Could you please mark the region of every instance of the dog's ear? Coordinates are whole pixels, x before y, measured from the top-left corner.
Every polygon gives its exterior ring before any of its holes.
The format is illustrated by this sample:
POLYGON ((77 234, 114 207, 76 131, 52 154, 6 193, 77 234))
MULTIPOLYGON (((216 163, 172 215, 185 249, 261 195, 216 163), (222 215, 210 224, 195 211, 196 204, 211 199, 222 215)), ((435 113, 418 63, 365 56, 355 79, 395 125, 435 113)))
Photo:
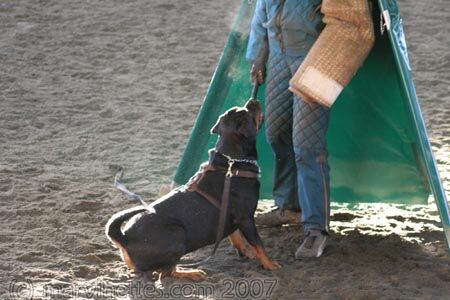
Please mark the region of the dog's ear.
POLYGON ((238 110, 233 116, 233 123, 232 130, 234 133, 247 139, 250 139, 255 137, 257 133, 256 127, 255 127, 252 115, 251 114, 248 110, 238 110))
POLYGON ((223 122, 227 123, 227 121, 237 110, 236 106, 235 108, 234 106, 233 108, 231 108, 221 115, 219 116, 218 120, 214 126, 212 128, 210 132, 212 133, 210 134, 218 134, 220 135, 221 130, 221 126, 223 122))
POLYGON ((244 122, 242 122, 238 129, 238 133, 243 136, 247 139, 255 138, 257 134, 257 130, 253 123, 253 121, 250 115, 248 113, 247 116, 247 120, 244 122))

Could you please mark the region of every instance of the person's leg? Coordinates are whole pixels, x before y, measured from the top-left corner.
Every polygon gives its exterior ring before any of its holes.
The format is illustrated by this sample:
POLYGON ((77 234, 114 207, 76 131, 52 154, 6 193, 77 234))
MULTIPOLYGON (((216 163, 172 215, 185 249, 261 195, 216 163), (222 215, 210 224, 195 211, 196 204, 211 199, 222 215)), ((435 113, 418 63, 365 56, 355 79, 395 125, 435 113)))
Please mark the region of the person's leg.
POLYGON ((287 59, 285 55, 280 54, 270 56, 267 69, 266 90, 265 104, 266 108, 265 116, 267 141, 271 146, 275 155, 273 196, 276 204, 279 208, 295 210, 299 210, 297 195, 298 197, 295 159, 292 142, 292 125, 293 95, 288 89, 289 85, 289 81, 292 76, 287 59))
POLYGON ((295 156, 298 172, 297 176, 298 180, 300 204, 302 208, 302 223, 306 230, 313 229, 328 231, 329 221, 329 167, 327 162, 326 139, 326 133, 328 126, 329 110, 315 103, 308 103, 298 98, 294 106, 294 132, 293 136, 295 156))
POLYGON ((300 205, 302 208, 302 222, 306 234, 303 242, 296 253, 296 258, 305 257, 321 256, 327 240, 326 235, 329 229, 330 205, 329 197, 330 193, 329 180, 329 166, 327 161, 326 140, 326 132, 328 127, 329 111, 330 110, 315 103, 309 103, 297 98, 294 102, 293 140, 296 164, 298 172, 297 175, 298 180, 300 205))

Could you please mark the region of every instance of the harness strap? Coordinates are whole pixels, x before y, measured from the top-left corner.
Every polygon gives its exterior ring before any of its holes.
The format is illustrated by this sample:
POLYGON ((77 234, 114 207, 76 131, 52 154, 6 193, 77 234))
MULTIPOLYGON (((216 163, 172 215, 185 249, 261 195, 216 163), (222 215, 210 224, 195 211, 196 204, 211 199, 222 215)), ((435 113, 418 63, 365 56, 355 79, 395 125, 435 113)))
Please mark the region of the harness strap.
POLYGON ((240 170, 236 170, 232 171, 232 177, 250 178, 254 179, 257 178, 258 178, 258 174, 252 171, 240 170))
MULTIPOLYGON (((220 169, 210 164, 203 164, 201 167, 199 173, 198 171, 186 185, 186 190, 191 192, 195 192, 204 198, 214 206, 219 209, 221 209, 221 205, 219 201, 214 197, 208 193, 202 190, 198 186, 203 179, 206 172, 215 171, 221 171, 225 172, 225 169, 220 169)), ((231 170, 231 176, 227 176, 227 178, 236 177, 247 178, 254 179, 258 177, 258 174, 252 171, 240 170, 231 170)), ((222 203, 224 198, 224 195, 222 195, 222 203)), ((224 193, 225 191, 225 183, 224 185, 224 193)))
POLYGON ((204 198, 214 206, 218 209, 221 209, 221 206, 215 197, 212 196, 208 193, 198 188, 198 184, 196 183, 192 183, 187 189, 188 191, 197 193, 204 198))
POLYGON ((206 258, 198 262, 186 264, 177 264, 181 267, 190 267, 197 266, 204 263, 213 257, 223 237, 225 227, 228 208, 230 200, 231 180, 232 177, 236 177, 256 179, 258 176, 259 172, 243 170, 232 170, 234 163, 250 163, 257 166, 256 162, 248 160, 237 160, 222 154, 228 161, 228 168, 220 168, 211 164, 207 163, 202 164, 199 171, 193 176, 185 186, 185 190, 191 192, 195 192, 209 202, 219 210, 219 216, 218 229, 214 248, 211 254, 206 258), (212 171, 217 171, 225 173, 224 186, 220 204, 217 199, 199 188, 198 185, 203 179, 206 173, 212 171))
POLYGON ((214 255, 223 237, 224 233, 225 225, 229 202, 231 181, 231 176, 226 176, 225 179, 221 205, 220 210, 219 221, 218 223, 219 225, 217 233, 215 245, 211 255, 212 256, 214 255))
POLYGON ((220 213, 219 217, 218 228, 215 245, 213 250, 209 257, 197 263, 191 264, 184 264, 178 266, 190 267, 204 262, 210 259, 215 253, 223 237, 225 227, 228 208, 230 200, 231 178, 236 177, 256 179, 258 177, 258 173, 253 171, 239 170, 231 170, 235 161, 229 159, 228 162, 229 165, 227 169, 221 169, 209 164, 205 164, 201 165, 199 172, 196 173, 186 185, 186 190, 192 192, 196 192, 218 209, 220 213), (217 199, 198 187, 199 183, 203 180, 205 173, 211 171, 218 171, 225 172, 224 186, 220 204, 217 199))

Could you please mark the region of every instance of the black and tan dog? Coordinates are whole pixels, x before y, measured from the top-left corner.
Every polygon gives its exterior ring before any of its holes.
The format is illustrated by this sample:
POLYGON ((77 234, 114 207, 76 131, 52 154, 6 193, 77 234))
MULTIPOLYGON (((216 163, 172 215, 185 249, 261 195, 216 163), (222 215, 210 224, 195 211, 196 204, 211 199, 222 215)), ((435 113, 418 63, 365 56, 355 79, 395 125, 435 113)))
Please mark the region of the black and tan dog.
POLYGON ((106 224, 106 236, 120 249, 124 262, 133 270, 146 272, 155 271, 168 276, 189 278, 195 280, 204 279, 204 272, 199 270, 181 271, 175 267, 182 256, 197 249, 215 242, 219 224, 220 205, 226 173, 230 175, 230 184, 229 205, 226 216, 223 237, 227 236, 240 254, 252 258, 256 257, 265 268, 271 270, 281 267, 278 263, 270 259, 264 250, 254 222, 254 214, 259 196, 259 183, 257 176, 259 169, 257 165, 256 136, 262 122, 261 107, 257 101, 250 99, 243 108, 236 107, 229 110, 221 116, 213 128, 212 133, 220 134, 214 150, 210 150, 210 157, 208 163, 203 164, 199 171, 185 187, 173 191, 145 208, 140 206, 117 213, 106 224), (250 245, 251 251, 244 244, 242 234, 250 245), (128 221, 122 233, 121 225, 128 221))

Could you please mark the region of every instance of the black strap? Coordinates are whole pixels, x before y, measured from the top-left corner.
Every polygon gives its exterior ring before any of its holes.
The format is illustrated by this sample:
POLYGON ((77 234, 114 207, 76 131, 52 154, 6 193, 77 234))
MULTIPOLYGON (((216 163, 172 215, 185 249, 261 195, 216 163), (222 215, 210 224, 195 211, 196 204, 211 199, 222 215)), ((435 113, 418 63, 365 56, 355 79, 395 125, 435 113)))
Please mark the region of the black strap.
POLYGON ((259 86, 260 85, 256 82, 253 86, 250 100, 257 100, 257 95, 259 86))
POLYGON ((214 255, 223 237, 224 233, 225 226, 228 207, 230 195, 231 177, 226 175, 225 177, 223 193, 222 194, 222 200, 220 208, 219 222, 215 245, 213 250, 211 254, 207 257, 197 262, 185 264, 177 264, 177 266, 184 267, 192 267, 197 266, 206 262, 211 259, 214 255))
POLYGON ((222 197, 220 212, 218 228, 215 245, 211 255, 212 256, 214 255, 223 237, 224 233, 225 226, 227 213, 228 209, 230 194, 231 176, 225 176, 224 187, 222 197))

